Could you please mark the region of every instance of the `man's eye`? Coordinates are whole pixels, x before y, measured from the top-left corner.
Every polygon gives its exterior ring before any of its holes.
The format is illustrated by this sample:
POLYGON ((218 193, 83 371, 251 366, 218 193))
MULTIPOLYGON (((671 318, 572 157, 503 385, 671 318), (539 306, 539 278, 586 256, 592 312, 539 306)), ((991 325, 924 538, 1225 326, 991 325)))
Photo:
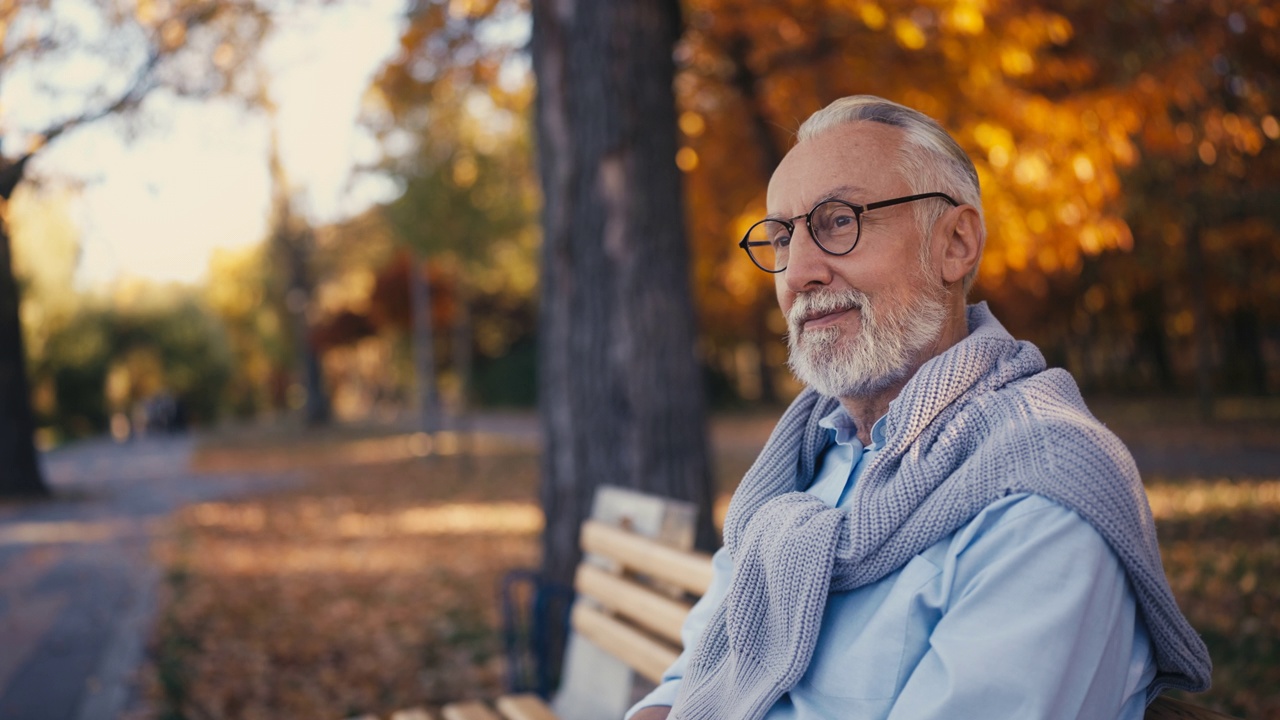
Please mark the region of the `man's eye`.
POLYGON ((779 248, 788 247, 792 238, 786 234, 782 234, 774 237, 771 241, 774 247, 779 248))

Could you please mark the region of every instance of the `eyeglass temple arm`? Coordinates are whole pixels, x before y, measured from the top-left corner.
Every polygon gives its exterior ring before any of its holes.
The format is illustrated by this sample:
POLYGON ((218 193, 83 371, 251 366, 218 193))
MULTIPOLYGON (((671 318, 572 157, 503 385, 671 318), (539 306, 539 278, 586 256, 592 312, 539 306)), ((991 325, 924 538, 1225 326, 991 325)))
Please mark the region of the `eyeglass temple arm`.
POLYGON ((863 212, 869 211, 874 209, 896 205, 914 201, 936 197, 947 200, 953 206, 960 206, 958 202, 947 194, 939 192, 931 192, 922 194, 908 196, 900 198, 872 203, 863 206, 863 212))

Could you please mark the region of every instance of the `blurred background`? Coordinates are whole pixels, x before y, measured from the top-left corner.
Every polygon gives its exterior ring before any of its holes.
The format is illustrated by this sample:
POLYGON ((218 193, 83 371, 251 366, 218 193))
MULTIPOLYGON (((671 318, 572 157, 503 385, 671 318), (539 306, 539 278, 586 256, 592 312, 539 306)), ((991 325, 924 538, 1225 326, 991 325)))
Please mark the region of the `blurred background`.
MULTIPOLYGON (((31 486, 95 472, 59 453, 86 441, 121 446, 196 430, 191 472, 303 475, 309 487, 255 501, 187 504, 156 553, 169 576, 148 693, 172 717, 251 717, 246 706, 295 716, 389 709, 458 688, 457 667, 489 668, 465 682, 497 684, 492 608, 474 609, 501 568, 537 562, 535 497, 541 228, 530 9, 524 0, 0 0, 0 206, 8 250, 0 258, 0 459, 31 429, 50 480, 0 467, 0 494, 33 494, 31 486), (463 543, 495 527, 489 576, 464 565, 480 551, 417 545, 415 552, 452 561, 391 593, 385 573, 410 572, 404 544, 375 572, 335 550, 326 560, 293 558, 278 545, 253 560, 230 535, 268 532, 274 543, 437 537, 438 516, 405 521, 404 511, 448 502, 481 519, 446 542, 463 543), (218 593, 228 574, 264 584, 242 601, 269 607, 313 607, 305 626, 385 639, 383 664, 363 665, 301 642, 301 627, 269 649, 238 649, 266 665, 231 661, 193 640, 216 618, 241 617, 245 637, 264 636, 252 608, 218 593), (333 670, 325 690, 268 690, 260 684, 284 665, 333 670), (401 609, 446 580, 458 597, 406 613, 369 604, 374 588, 401 609), (455 432, 471 428, 525 440, 457 449, 455 432), (363 578, 357 589, 335 587, 331 574, 363 578), (327 577, 299 591, 297 572, 327 577), (246 676, 210 678, 228 663, 246 676), (359 608, 387 623, 354 622, 359 608)), ((764 208, 764 187, 803 118, 840 95, 868 92, 910 105, 938 119, 974 157, 983 186, 990 237, 975 291, 1017 337, 1036 341, 1052 364, 1069 369, 1101 415, 1135 446, 1157 509, 1175 588, 1230 669, 1216 706, 1258 717, 1280 717, 1280 620, 1275 617, 1280 469, 1274 461, 1280 402, 1280 2, 1273 0, 946 0, 684 0, 675 57, 676 165, 680 172, 688 250, 698 359, 711 411, 717 493, 730 492, 781 407, 800 389, 785 368, 785 328, 771 284, 735 244, 764 208)))
MULTIPOLYGON (((6 207, 40 447, 107 431, 122 439, 146 428, 149 405, 176 404, 180 424, 277 419, 304 412, 311 422, 396 417, 417 405, 412 318, 428 309, 431 358, 417 357, 445 406, 533 404, 539 196, 530 131, 534 84, 527 52, 530 16, 517 2, 267 2, 214 5, 156 2, 10 2, 4 7, 0 130, 10 166, 32 153, 6 207)), ((905 102, 939 118, 974 156, 983 180, 991 238, 976 289, 1017 336, 1034 340, 1089 393, 1196 397, 1207 415, 1215 398, 1273 396, 1280 387, 1280 270, 1276 7, 1267 2, 1152 2, 1125 3, 688 2, 676 56, 679 135, 701 359, 717 407, 783 402, 794 392, 770 283, 734 246, 744 225, 762 213, 764 184, 800 120, 837 95, 865 91, 905 102)))

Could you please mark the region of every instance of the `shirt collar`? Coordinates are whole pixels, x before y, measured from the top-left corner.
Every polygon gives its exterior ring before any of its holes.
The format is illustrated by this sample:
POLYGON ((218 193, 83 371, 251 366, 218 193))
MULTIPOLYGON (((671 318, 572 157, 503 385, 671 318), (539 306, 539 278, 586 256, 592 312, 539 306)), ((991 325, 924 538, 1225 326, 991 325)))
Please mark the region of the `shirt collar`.
MULTIPOLYGON (((856 441, 857 430, 856 423, 840 404, 833 411, 819 420, 818 425, 823 428, 831 430, 836 444, 849 445, 856 441)), ((887 412, 875 422, 871 429, 871 449, 880 450, 886 442, 884 434, 887 412)))

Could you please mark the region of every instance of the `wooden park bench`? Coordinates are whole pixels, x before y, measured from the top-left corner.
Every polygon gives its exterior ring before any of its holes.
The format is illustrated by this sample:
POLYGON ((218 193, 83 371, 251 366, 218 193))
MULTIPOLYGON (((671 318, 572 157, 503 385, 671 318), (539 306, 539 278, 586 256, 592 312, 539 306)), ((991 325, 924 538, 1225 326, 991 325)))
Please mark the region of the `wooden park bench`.
MULTIPOLYGON (((712 577, 711 557, 688 549, 692 544, 692 510, 663 499, 658 521, 649 523, 648 534, 664 536, 665 543, 640 534, 625 517, 618 523, 617 512, 602 512, 599 497, 593 516, 582 525, 580 541, 585 558, 577 570, 575 584, 577 595, 571 614, 572 634, 565 661, 565 682, 551 707, 534 694, 508 695, 489 703, 474 701, 452 703, 435 712, 420 708, 393 713, 392 720, 621 720, 623 711, 656 685, 681 651, 681 627, 693 603, 708 590, 712 577), (677 525, 686 526, 671 532, 673 515, 677 525), (617 684, 627 685, 619 695, 617 684)), ((1144 720, 1231 720, 1228 716, 1180 701, 1161 696, 1148 708, 1144 720)), ((623 502, 651 502, 653 498, 611 488, 618 493, 606 507, 623 502)), ((374 715, 354 720, 376 720, 374 715)))

